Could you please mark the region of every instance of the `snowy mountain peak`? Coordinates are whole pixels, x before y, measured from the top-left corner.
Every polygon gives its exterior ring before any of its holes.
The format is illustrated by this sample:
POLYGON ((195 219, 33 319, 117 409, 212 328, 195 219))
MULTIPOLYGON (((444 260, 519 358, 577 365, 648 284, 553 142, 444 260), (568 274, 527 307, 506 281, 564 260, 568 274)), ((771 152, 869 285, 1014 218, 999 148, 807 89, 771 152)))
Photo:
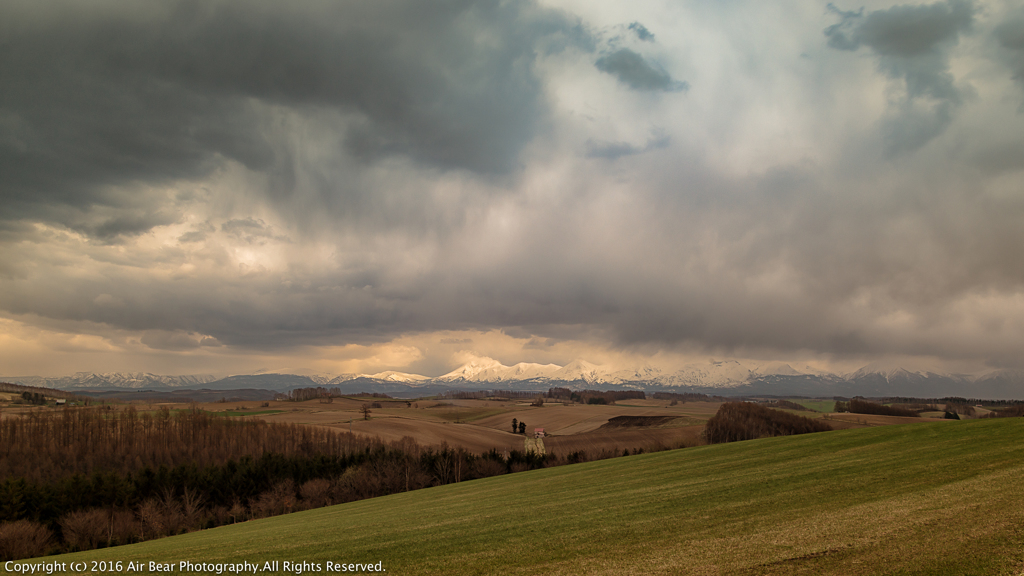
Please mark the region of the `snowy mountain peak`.
POLYGON ((557 365, 521 362, 509 367, 494 359, 485 357, 475 357, 455 370, 436 379, 449 382, 462 381, 499 382, 504 381, 527 380, 538 378, 549 378, 561 368, 557 365))
POLYGON ((582 380, 589 383, 596 382, 602 379, 607 370, 600 366, 591 363, 581 359, 577 359, 566 365, 554 373, 551 377, 555 379, 569 381, 582 380))
POLYGON ((846 375, 846 378, 853 380, 870 376, 877 375, 883 376, 887 381, 900 377, 904 378, 910 376, 925 376, 927 372, 919 370, 909 369, 900 364, 890 362, 877 361, 868 364, 850 374, 846 375))
POLYGON ((794 369, 790 364, 782 362, 769 362, 760 366, 753 371, 753 374, 765 376, 771 375, 794 376, 806 373, 794 369))
POLYGON ((386 371, 374 374, 361 374, 359 377, 386 381, 391 382, 416 383, 430 380, 430 378, 425 376, 415 374, 405 373, 394 371, 386 371))
POLYGON ((491 381, 497 379, 499 375, 505 372, 510 367, 505 366, 498 361, 487 357, 475 357, 470 360, 458 368, 436 379, 442 381, 491 381))
POLYGON ((510 380, 527 379, 548 377, 560 369, 561 367, 555 364, 544 364, 521 362, 509 368, 506 372, 503 379, 510 380))

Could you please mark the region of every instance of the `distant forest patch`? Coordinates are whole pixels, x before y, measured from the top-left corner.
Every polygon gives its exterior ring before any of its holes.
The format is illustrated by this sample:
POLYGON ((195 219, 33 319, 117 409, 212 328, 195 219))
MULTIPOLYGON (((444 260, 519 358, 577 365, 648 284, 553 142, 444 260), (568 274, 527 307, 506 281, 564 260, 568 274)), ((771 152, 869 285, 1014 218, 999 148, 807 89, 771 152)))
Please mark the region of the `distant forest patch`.
POLYGON ((727 402, 722 405, 714 416, 707 422, 704 433, 704 438, 709 444, 740 441, 767 437, 791 435, 827 431, 833 428, 821 420, 816 420, 770 408, 750 402, 727 402))
POLYGON ((859 414, 911 417, 919 417, 918 412, 910 409, 884 405, 856 398, 854 398, 846 402, 836 401, 834 411, 837 412, 845 412, 859 414))

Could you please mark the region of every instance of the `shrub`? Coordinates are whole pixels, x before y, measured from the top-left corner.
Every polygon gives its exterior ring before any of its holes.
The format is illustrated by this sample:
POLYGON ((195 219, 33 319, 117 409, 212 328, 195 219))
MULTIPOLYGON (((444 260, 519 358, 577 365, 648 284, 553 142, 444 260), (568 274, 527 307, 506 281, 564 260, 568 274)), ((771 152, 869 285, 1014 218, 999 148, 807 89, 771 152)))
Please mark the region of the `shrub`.
POLYGON ((20 520, 13 522, 6 522, 0 523, 0 560, 4 561, 43 556, 50 548, 53 538, 52 532, 41 524, 26 520, 20 520))
POLYGON ((301 485, 299 491, 302 499, 306 507, 313 508, 317 508, 330 504, 329 495, 331 484, 329 480, 321 478, 306 481, 301 485))
POLYGON ((106 543, 108 539, 109 517, 106 511, 98 509, 71 512, 61 518, 59 523, 66 543, 73 548, 79 550, 90 550, 98 547, 100 543, 106 543))

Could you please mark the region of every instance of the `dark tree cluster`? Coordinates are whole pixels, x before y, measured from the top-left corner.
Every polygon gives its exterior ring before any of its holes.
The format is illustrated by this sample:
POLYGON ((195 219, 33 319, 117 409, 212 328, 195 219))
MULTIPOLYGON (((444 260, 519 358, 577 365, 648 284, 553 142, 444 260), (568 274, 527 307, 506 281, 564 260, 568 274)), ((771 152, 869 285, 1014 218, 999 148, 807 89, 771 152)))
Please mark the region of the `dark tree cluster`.
POLYGON ((765 405, 772 408, 802 411, 811 411, 811 410, 800 404, 783 399, 773 399, 765 402, 765 405))
POLYGON ((285 393, 281 393, 275 394, 275 400, 282 401, 304 401, 313 400, 321 398, 327 398, 340 397, 341 393, 340 388, 336 387, 331 388, 319 387, 310 387, 308 388, 297 388, 285 393))
POLYGON ((577 402, 585 404, 613 404, 617 401, 635 399, 646 399, 646 394, 642 391, 607 391, 585 390, 580 392, 572 392, 570 398, 573 402, 577 402))
POLYGON ((912 417, 919 417, 918 413, 912 410, 880 404, 855 397, 846 402, 840 401, 836 401, 834 409, 835 412, 844 412, 860 414, 912 417))
POLYGON ((722 405, 714 416, 707 423, 703 434, 705 442, 712 443, 732 442, 767 437, 801 434, 833 430, 830 426, 824 422, 765 407, 751 402, 727 402, 722 405))
MULTIPOLYGON (((309 387, 307 388, 297 388, 285 393, 279 393, 275 394, 275 400, 282 401, 304 401, 327 398, 332 398, 343 397, 340 387, 309 387)), ((360 392, 362 393, 346 396, 353 397, 381 398, 388 399, 392 397, 384 393, 374 393, 360 392)))
POLYGON ((46 397, 42 393, 30 392, 26 392, 21 393, 21 397, 24 402, 34 405, 46 405, 46 397))
MULTIPOLYGON (((979 405, 992 406, 1001 406, 1006 407, 1024 404, 1024 400, 986 400, 974 398, 954 397, 947 396, 940 398, 891 397, 874 398, 875 401, 885 404, 897 403, 912 404, 945 404, 973 406, 979 405)), ((846 398, 836 397, 835 400, 849 400, 846 398)))
POLYGON ((551 387, 544 396, 549 398, 586 404, 612 404, 618 400, 641 399, 647 398, 645 392, 637 390, 604 391, 592 390, 576 391, 563 387, 551 387))

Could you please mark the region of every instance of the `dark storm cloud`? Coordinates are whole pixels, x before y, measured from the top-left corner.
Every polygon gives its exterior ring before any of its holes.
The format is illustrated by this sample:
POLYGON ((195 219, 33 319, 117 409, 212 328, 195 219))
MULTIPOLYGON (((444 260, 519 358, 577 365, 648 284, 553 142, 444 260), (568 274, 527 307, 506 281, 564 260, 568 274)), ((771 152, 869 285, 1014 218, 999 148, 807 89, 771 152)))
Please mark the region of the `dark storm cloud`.
POLYGON ((954 109, 963 103, 965 95, 949 71, 948 50, 957 43, 960 36, 971 28, 975 11, 972 3, 965 0, 950 0, 929 5, 902 6, 871 12, 865 16, 862 9, 856 12, 841 10, 829 3, 829 10, 841 17, 840 22, 824 30, 830 47, 852 51, 862 46, 868 47, 878 58, 880 69, 890 77, 905 81, 907 99, 886 129, 891 152, 897 152, 917 149, 945 130, 952 120, 954 109))
POLYGON ((90 212, 97 207, 121 207, 123 198, 110 194, 111 187, 135 187, 203 177, 230 158, 257 172, 274 172, 279 185, 288 188, 296 176, 264 110, 279 105, 302 115, 317 108, 355 116, 357 129, 343 139, 353 154, 366 161, 397 153, 429 166, 495 175, 515 168, 520 150, 532 138, 548 109, 532 65, 536 55, 589 41, 579 25, 558 12, 542 9, 530 2, 330 2, 314 0, 293 3, 185 0, 153 4, 122 2, 5 2, 0 10, 0 158, 3 219, 40 218, 72 225, 76 218, 91 221, 77 228, 102 237, 137 233, 175 216, 161 209, 162 196, 137 192, 133 214, 103 218, 90 212))
MULTIPOLYGON (((1010 68, 1014 79, 1024 87, 1024 13, 1019 13, 1014 17, 1007 20, 999 25, 996 29, 996 38, 1001 49, 1003 59, 1010 68)), ((1024 110, 1024 104, 1020 107, 1024 110)))
POLYGON ((622 48, 598 59, 595 64, 598 70, 615 76, 619 81, 635 90, 642 91, 655 91, 674 92, 687 90, 689 86, 686 82, 674 81, 668 73, 650 64, 639 54, 627 48, 622 48))
POLYGON ((72 218, 64 222, 71 228, 105 242, 116 242, 126 237, 134 236, 144 233, 157 226, 166 225, 177 221, 178 215, 175 210, 159 208, 149 210, 125 209, 118 210, 116 215, 110 217, 72 218))
POLYGON ((854 50, 860 45, 866 45, 882 56, 897 57, 911 57, 924 55, 932 52, 939 46, 955 41, 958 35, 971 27, 974 9, 972 3, 965 0, 949 0, 935 4, 915 6, 906 5, 873 12, 864 17, 862 9, 856 12, 839 10, 834 4, 828 4, 829 10, 841 17, 841 23, 825 29, 831 45, 836 48, 854 50))
POLYGON ((638 146, 624 142, 609 142, 590 140, 586 143, 586 157, 591 158, 598 158, 610 160, 615 160, 622 157, 640 154, 654 150, 667 148, 671 143, 671 138, 663 133, 648 140, 644 146, 638 146))
POLYGON ((261 244, 271 240, 287 242, 289 241, 288 237, 275 235, 272 227, 266 224, 263 220, 250 217, 240 219, 232 219, 222 224, 221 230, 230 236, 249 244, 261 244))
POLYGON ((628 29, 634 32, 639 40, 647 42, 653 42, 655 37, 647 28, 638 22, 634 22, 628 25, 628 29))

